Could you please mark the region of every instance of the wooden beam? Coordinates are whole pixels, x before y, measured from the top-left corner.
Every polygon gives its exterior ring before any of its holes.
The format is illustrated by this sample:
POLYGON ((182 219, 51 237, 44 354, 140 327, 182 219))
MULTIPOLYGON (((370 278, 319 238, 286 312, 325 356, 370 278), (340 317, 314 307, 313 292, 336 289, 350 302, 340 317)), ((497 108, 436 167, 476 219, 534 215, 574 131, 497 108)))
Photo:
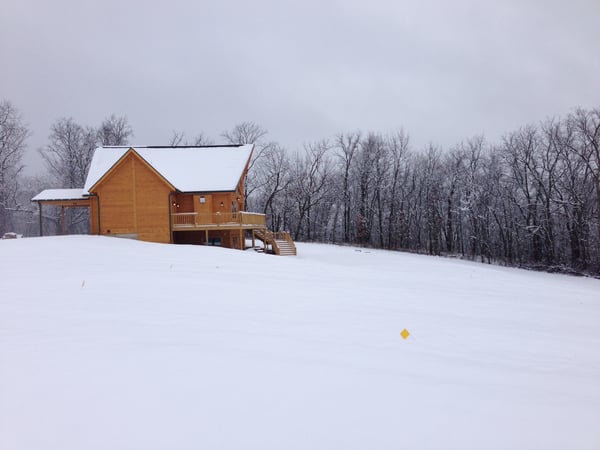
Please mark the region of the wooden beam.
POLYGON ((90 199, 86 198, 86 199, 62 200, 37 200, 36 203, 43 203, 47 205, 61 206, 72 207, 90 207, 91 203, 90 199))

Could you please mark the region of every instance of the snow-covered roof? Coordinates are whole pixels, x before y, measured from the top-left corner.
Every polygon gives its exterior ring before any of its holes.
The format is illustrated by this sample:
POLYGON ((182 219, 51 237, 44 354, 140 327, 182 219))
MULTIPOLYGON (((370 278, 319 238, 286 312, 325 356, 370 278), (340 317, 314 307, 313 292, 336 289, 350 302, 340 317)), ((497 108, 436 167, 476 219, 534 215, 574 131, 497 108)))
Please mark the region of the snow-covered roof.
POLYGON ((57 201, 80 200, 84 200, 89 198, 85 189, 78 188, 76 189, 46 189, 31 199, 34 201, 57 201))
POLYGON ((115 164, 130 148, 137 153, 173 186, 181 192, 233 191, 236 187, 252 152, 253 145, 240 145, 236 146, 178 147, 100 147, 95 150, 84 188, 87 193, 115 164))

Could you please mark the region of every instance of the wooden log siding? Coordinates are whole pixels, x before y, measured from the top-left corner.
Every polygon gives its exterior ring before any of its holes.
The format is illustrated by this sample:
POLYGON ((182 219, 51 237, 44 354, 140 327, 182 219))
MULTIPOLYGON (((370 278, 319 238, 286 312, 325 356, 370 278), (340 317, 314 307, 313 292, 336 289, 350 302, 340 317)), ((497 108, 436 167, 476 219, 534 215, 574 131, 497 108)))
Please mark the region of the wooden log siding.
POLYGON ((100 223, 100 235, 134 235, 139 239, 145 241, 167 243, 171 241, 169 223, 169 207, 168 200, 173 188, 159 177, 151 167, 134 153, 129 153, 96 185, 92 194, 99 196, 99 208, 91 208, 91 224, 100 223))

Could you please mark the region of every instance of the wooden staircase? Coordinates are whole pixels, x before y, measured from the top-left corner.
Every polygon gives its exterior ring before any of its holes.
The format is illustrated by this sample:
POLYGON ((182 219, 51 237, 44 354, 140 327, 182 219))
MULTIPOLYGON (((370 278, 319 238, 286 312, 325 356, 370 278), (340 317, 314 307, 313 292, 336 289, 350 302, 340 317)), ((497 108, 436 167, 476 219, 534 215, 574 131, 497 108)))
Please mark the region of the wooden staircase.
POLYGON ((274 254, 282 256, 291 256, 297 254, 296 247, 289 233, 287 232, 274 232, 267 230, 255 230, 254 233, 255 237, 263 241, 266 245, 270 245, 274 254))

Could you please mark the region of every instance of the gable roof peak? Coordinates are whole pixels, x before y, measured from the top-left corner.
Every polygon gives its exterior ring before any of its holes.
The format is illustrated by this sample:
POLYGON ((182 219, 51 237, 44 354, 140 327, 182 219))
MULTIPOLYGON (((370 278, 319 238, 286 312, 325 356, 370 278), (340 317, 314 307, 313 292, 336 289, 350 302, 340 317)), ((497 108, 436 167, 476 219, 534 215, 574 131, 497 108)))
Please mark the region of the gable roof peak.
POLYGON ((184 146, 109 146, 99 147, 95 150, 84 188, 88 193, 128 152, 133 151, 169 183, 181 192, 234 191, 251 157, 254 145, 250 144, 238 145, 184 146))

